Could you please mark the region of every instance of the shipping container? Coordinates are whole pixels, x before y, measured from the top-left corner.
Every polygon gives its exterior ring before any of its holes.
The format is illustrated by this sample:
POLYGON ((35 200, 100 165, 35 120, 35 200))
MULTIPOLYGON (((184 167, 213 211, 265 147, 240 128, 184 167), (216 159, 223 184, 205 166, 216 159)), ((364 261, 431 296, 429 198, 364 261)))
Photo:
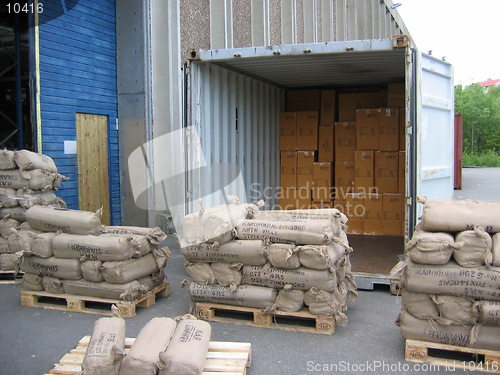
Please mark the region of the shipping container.
MULTIPOLYGON (((250 203, 264 198, 267 209, 277 208, 277 198, 268 192, 279 187, 280 163, 279 125, 280 113, 286 111, 287 91, 297 89, 335 89, 338 93, 363 91, 384 91, 393 84, 402 84, 405 89, 402 99, 405 150, 404 169, 404 235, 411 236, 421 211, 416 197, 421 195, 436 199, 451 199, 453 194, 454 112, 452 66, 448 63, 420 52, 412 46, 408 36, 399 35, 389 39, 347 41, 214 50, 193 50, 186 67, 185 126, 196 126, 206 160, 212 163, 238 164, 245 182, 247 199, 250 203)), ((373 289, 373 284, 391 284, 390 270, 404 255, 404 236, 349 235, 354 251, 351 258, 359 289, 373 289)), ((202 187, 192 175, 186 190, 192 194, 202 196, 202 187)), ((196 210, 196 203, 187 206, 189 212, 196 210)), ((196 165, 196 160, 190 158, 191 168, 196 165)))

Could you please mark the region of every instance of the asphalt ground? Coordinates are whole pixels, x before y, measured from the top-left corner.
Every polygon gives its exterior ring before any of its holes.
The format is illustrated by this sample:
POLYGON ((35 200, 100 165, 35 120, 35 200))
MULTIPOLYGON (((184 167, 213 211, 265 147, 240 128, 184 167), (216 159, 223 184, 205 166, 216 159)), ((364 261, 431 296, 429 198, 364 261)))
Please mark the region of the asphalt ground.
MULTIPOLYGON (((470 373, 462 370, 427 364, 415 364, 404 360, 405 343, 395 322, 401 308, 401 297, 390 295, 388 286, 381 286, 372 291, 359 291, 359 298, 356 303, 351 303, 346 313, 350 322, 344 327, 337 327, 333 335, 295 332, 212 322, 212 341, 250 342, 252 346, 252 362, 247 375, 365 374, 429 374, 470 373)), ((46 373, 66 353, 76 346, 81 337, 92 334, 93 324, 100 316, 80 313, 72 313, 46 309, 25 307, 20 305, 21 285, 0 285, 0 375, 31 375, 46 373)), ((137 308, 137 316, 126 319, 127 337, 136 337, 140 330, 151 318, 159 316, 172 317, 189 313, 189 298, 186 288, 181 289, 180 284, 187 276, 184 271, 183 258, 173 237, 169 236, 166 242, 171 248, 173 256, 167 266, 167 273, 171 288, 171 295, 167 298, 158 298, 155 306, 147 308, 137 308)), ((463 175, 463 189, 455 192, 457 199, 492 200, 498 193, 498 183, 500 179, 500 168, 466 168, 463 175)))

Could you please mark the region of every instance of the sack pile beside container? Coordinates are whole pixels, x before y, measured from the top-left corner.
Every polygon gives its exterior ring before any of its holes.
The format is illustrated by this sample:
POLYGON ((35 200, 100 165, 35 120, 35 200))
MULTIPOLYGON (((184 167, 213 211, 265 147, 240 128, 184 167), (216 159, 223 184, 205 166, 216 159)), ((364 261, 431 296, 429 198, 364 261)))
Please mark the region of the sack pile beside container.
POLYGON ((66 204, 62 199, 56 196, 54 192, 66 178, 57 173, 57 168, 52 158, 45 155, 32 152, 27 150, 13 151, 0 149, 0 270, 5 271, 16 270, 19 255, 16 254, 24 242, 30 242, 33 233, 28 225, 24 224, 25 220, 24 214, 30 207, 38 205, 65 208, 66 204))
POLYGON ((275 211, 261 211, 257 206, 248 204, 230 204, 216 207, 185 216, 182 236, 180 240, 182 252, 185 258, 186 273, 194 280, 189 285, 190 299, 195 302, 208 302, 263 309, 268 312, 277 310, 289 312, 296 312, 306 307, 314 315, 334 316, 339 324, 347 324, 347 319, 344 313, 348 305, 348 297, 354 300, 357 296, 355 281, 351 269, 349 254, 352 250, 349 246, 345 231, 347 218, 336 209, 275 211))
POLYGON ((402 335, 406 339, 422 340, 473 348, 500 350, 500 259, 500 202, 452 201, 420 199, 424 206, 424 212, 411 240, 407 242, 405 263, 401 265, 402 279, 402 312, 398 320, 402 335))

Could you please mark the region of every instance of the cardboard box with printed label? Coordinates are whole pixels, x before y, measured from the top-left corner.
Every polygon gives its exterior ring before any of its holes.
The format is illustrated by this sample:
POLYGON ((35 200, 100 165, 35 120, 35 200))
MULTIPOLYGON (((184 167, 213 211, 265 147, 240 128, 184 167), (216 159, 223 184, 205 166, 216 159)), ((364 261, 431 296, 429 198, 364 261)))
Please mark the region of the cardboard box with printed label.
POLYGON ((364 205, 365 209, 364 224, 364 233, 372 235, 383 235, 383 224, 382 220, 383 216, 383 194, 366 194, 364 197, 364 205))
POLYGON ((398 193, 399 156, 399 152, 385 151, 375 151, 375 168, 374 181, 378 193, 398 193))
POLYGON ((334 144, 335 146, 334 131, 335 131, 334 127, 324 126, 319 126, 318 150, 318 162, 331 162, 335 160, 335 149, 334 144))
POLYGON ((297 151, 281 151, 280 158, 280 183, 282 188, 297 188, 297 151))
POLYGON ((319 125, 318 118, 318 111, 304 111, 302 112, 297 112, 296 116, 297 118, 297 150, 302 150, 306 151, 314 150, 314 151, 318 150, 318 129, 319 125))
POLYGON ((379 150, 379 109, 358 109, 356 112, 356 150, 360 151, 363 150, 379 150))
POLYGON ((355 184, 355 170, 354 161, 341 161, 339 162, 335 162, 335 171, 334 175, 335 179, 335 195, 336 199, 344 200, 345 193, 353 193, 355 184))
POLYGON ((312 196, 314 202, 328 202, 332 200, 333 176, 333 170, 332 163, 328 162, 316 162, 313 166, 313 179, 314 177, 313 186, 313 198, 312 196))
POLYGON ((337 122, 335 125, 335 161, 354 161, 354 153, 356 149, 356 122, 337 122))
POLYGON ((279 203, 280 209, 284 210, 299 209, 308 209, 311 204, 311 189, 304 189, 286 188, 281 190, 279 198, 279 203))
POLYGON ((324 89, 321 92, 321 97, 320 120, 320 126, 326 126, 333 127, 335 123, 336 115, 336 90, 324 89))
POLYGON ((355 151, 355 178, 354 182, 355 191, 365 193, 372 192, 374 189, 374 151, 355 151))
POLYGON ((399 128, 400 126, 399 121, 398 108, 380 108, 379 111, 379 151, 399 151, 399 128))
POLYGON ((354 194, 346 194, 345 207, 345 213, 348 218, 348 224, 347 234, 364 234, 364 217, 365 213, 364 202, 364 195, 362 194, 352 193, 354 194))
POLYGON ((315 151, 297 151, 297 188, 305 188, 312 189, 313 183, 313 164, 315 161, 315 151))
POLYGON ((388 99, 388 107, 395 107, 399 108, 401 107, 405 107, 405 83, 389 83, 388 86, 387 90, 388 94, 387 93, 388 99))
POLYGON ((404 209, 404 200, 402 194, 396 194, 385 193, 383 196, 383 234, 390 236, 403 236, 403 225, 404 221, 403 217, 404 209))
POLYGON ((356 121, 356 109, 364 109, 379 108, 379 101, 378 92, 365 92, 363 93, 346 93, 338 94, 338 122, 351 122, 356 121))
POLYGON ((297 118, 295 112, 282 112, 280 115, 280 150, 296 150, 297 144, 297 118))

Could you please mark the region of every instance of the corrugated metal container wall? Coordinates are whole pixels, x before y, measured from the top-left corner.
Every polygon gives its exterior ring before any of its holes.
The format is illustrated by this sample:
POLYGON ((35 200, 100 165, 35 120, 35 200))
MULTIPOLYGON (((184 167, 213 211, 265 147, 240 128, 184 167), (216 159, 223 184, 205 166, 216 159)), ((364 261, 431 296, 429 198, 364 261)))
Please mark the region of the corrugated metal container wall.
POLYGON ((389 38, 395 35, 404 34, 409 35, 391 0, 209 0, 183 0, 180 9, 181 14, 182 50, 185 54, 191 49, 219 49, 290 44, 389 38))
POLYGON ((38 63, 39 67, 39 85, 40 89, 38 117, 38 149, 53 158, 57 165, 60 173, 71 179, 63 183, 58 193, 68 204, 68 208, 79 209, 78 188, 78 167, 77 154, 66 154, 64 150, 64 141, 76 141, 76 113, 107 115, 109 168, 109 191, 111 223, 119 225, 121 221, 118 151, 116 61, 115 0, 100 0, 96 1, 80 0, 76 6, 64 15, 56 10, 61 7, 60 1, 48 0, 43 2, 44 11, 40 14, 38 63))

